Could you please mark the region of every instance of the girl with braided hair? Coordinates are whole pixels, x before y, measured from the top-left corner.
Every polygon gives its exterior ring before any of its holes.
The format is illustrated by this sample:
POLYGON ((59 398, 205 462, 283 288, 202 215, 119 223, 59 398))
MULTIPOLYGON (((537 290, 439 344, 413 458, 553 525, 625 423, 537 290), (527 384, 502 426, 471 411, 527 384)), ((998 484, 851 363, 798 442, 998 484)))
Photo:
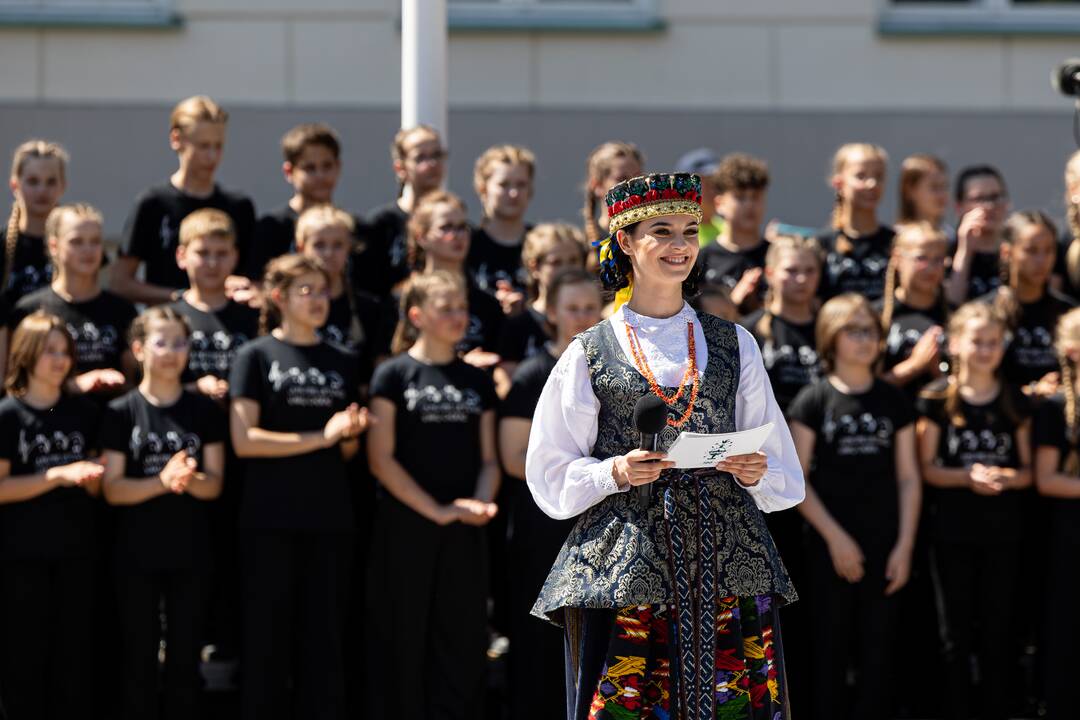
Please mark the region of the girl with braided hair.
POLYGON ((1080 382, 1080 309, 1073 309, 1062 316, 1057 323, 1055 348, 1060 361, 1062 380, 1059 394, 1046 400, 1036 413, 1033 432, 1035 480, 1039 493, 1047 499, 1050 518, 1048 584, 1043 631, 1046 675, 1044 689, 1048 719, 1059 720, 1072 717, 1075 710, 1075 691, 1073 685, 1080 662, 1077 640, 1080 639, 1080 617, 1066 609, 1080 591, 1080 575, 1076 571, 1076 559, 1080 549, 1080 403, 1078 397, 1080 382))
POLYGON ((784 656, 777 618, 778 607, 797 598, 765 524, 763 513, 785 509, 803 500, 803 479, 794 447, 763 366, 756 342, 747 330, 719 318, 694 311, 686 301, 696 287, 701 194, 697 175, 656 173, 617 184, 606 195, 609 237, 598 242, 601 279, 606 289, 617 292, 614 314, 573 339, 557 362, 542 391, 532 426, 525 464, 526 480, 537 506, 554 519, 577 517, 532 612, 566 628, 569 719, 578 720, 675 717, 685 720, 746 719, 774 720, 788 716, 784 656), (664 453, 681 431, 720 433, 761 426, 776 423, 760 452, 729 457, 714 466, 698 470, 675 469, 664 453), (650 394, 659 398, 666 418, 656 451, 641 450, 633 416, 637 400, 650 394))
POLYGON ((971 653, 979 652, 979 718, 1004 720, 1008 715, 1009 657, 1015 593, 1001 588, 1014 588, 1020 570, 1026 491, 1031 485, 1030 401, 1015 387, 1004 382, 1000 370, 1007 337, 1007 323, 991 306, 977 301, 964 304, 950 318, 948 329, 951 374, 928 387, 919 398, 918 444, 923 480, 932 490, 927 531, 933 545, 947 650, 945 662, 947 718, 970 718, 971 653))
MULTIPOLYGON (((642 173, 645 161, 644 156, 635 144, 618 141, 610 141, 600 145, 589 153, 586 163, 586 179, 584 189, 584 205, 582 209, 583 226, 586 242, 592 245, 606 236, 609 218, 603 207, 603 200, 608 188, 642 173)), ((590 263, 596 259, 591 256, 590 263)), ((590 270, 596 265, 590 264, 590 270)))
POLYGON ((14 153, 9 184, 14 196, 14 200, 6 228, 0 229, 0 240, 3 246, 2 263, 0 267, 0 294, 9 305, 13 305, 23 296, 48 284, 51 277, 50 262, 45 248, 44 237, 46 219, 59 202, 66 188, 66 169, 69 158, 67 152, 58 143, 35 139, 22 143, 14 153))

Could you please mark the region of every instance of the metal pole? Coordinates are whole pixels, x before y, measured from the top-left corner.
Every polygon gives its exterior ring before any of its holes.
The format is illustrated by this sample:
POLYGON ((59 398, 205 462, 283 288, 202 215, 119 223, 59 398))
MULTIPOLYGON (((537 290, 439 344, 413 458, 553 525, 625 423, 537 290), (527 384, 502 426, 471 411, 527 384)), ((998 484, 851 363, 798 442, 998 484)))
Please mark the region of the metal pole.
POLYGON ((401 127, 410 127, 420 124, 427 124, 436 128, 446 143, 448 126, 447 113, 447 11, 446 0, 402 0, 402 70, 401 127))

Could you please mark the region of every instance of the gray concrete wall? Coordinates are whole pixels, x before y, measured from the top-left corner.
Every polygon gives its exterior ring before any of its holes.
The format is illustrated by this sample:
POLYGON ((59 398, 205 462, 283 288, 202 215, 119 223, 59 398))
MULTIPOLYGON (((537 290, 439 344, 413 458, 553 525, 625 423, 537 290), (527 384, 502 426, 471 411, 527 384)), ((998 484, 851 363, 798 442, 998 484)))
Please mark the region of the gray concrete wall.
MULTIPOLYGON (((451 111, 450 188, 464 195, 475 216, 477 204, 470 188, 473 159, 488 145, 509 141, 530 146, 539 157, 538 184, 530 219, 579 220, 585 154, 608 138, 634 141, 646 152, 649 169, 668 169, 683 151, 706 144, 723 153, 741 149, 769 160, 774 179, 768 214, 796 224, 820 225, 827 219, 833 199, 824 179, 833 150, 845 141, 866 140, 884 144, 893 159, 883 219, 891 221, 895 205, 895 177, 900 158, 917 151, 940 154, 954 171, 966 163, 987 162, 998 165, 1006 175, 1016 207, 1039 207, 1062 216, 1062 168, 1072 149, 1071 105, 1063 99, 1058 109, 1034 111, 783 111, 516 109, 462 109, 451 111)), ((58 140, 68 147, 73 157, 67 200, 89 201, 104 210, 109 235, 117 235, 137 191, 174 171, 176 161, 167 144, 168 105, 152 106, 0 103, 0 150, 6 158, 14 146, 32 135, 58 140)), ((395 188, 387 149, 398 122, 397 110, 349 110, 313 107, 302 109, 248 107, 233 107, 221 179, 226 186, 251 193, 262 212, 285 201, 290 191, 281 176, 278 142, 284 131, 299 121, 326 120, 340 131, 345 145, 344 171, 337 202, 348 209, 363 211, 392 199, 395 188)))

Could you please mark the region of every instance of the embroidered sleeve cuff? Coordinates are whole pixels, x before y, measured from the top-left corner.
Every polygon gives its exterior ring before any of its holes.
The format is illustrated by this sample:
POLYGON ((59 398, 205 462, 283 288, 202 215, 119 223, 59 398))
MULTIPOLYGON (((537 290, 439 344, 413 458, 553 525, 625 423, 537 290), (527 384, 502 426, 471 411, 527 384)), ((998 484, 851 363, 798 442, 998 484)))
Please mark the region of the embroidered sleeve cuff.
POLYGON ((620 488, 615 480, 613 476, 613 470, 614 458, 609 458, 592 466, 591 470, 593 474, 595 486, 602 496, 605 496, 621 492, 624 492, 630 488, 620 488))

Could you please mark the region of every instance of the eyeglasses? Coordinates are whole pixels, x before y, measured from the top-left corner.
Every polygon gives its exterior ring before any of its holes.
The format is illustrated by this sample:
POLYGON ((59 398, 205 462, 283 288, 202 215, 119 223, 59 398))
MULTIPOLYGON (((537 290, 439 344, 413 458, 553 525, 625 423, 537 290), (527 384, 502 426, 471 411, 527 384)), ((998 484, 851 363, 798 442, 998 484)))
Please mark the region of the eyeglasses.
POLYGON ((456 224, 444 225, 436 228, 436 232, 443 235, 452 234, 460 234, 469 232, 469 226, 465 223, 460 223, 456 224))
POLYGON ((880 331, 876 326, 864 325, 846 325, 841 328, 841 331, 852 339, 858 341, 877 340, 880 336, 880 331))
POLYGON ((308 299, 329 299, 330 295, 329 289, 325 288, 318 290, 313 286, 309 285, 301 285, 294 288, 294 289, 297 296, 308 299))
POLYGON ((170 342, 162 336, 152 336, 146 339, 146 346, 153 354, 160 355, 170 352, 184 352, 189 349, 190 343, 187 338, 178 339, 170 342))
POLYGON ((971 196, 966 198, 964 202, 976 205, 996 205, 1001 203, 1007 199, 1006 195, 1002 193, 991 193, 993 194, 971 196))
POLYGON ((445 150, 441 150, 436 152, 413 155, 409 156, 410 161, 418 165, 426 163, 440 163, 445 160, 448 154, 445 150))

